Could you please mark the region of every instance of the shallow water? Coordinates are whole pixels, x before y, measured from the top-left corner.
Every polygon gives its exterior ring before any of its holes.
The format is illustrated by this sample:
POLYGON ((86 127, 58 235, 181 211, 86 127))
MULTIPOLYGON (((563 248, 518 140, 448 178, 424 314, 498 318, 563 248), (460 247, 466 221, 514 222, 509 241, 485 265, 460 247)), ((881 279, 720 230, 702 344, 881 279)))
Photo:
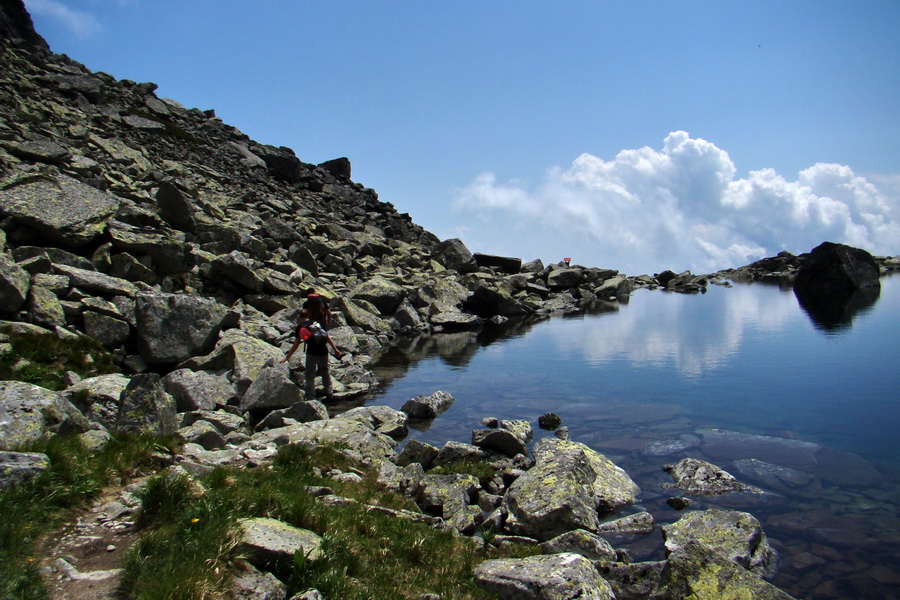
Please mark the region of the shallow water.
MULTIPOLYGON (((878 297, 855 298, 837 307, 803 307, 789 288, 761 284, 711 287, 705 295, 686 295, 640 290, 626 303, 608 305, 595 312, 516 325, 500 331, 440 335, 406 342, 386 355, 374 369, 385 385, 366 403, 400 407, 409 398, 443 389, 457 398, 452 408, 422 430, 413 430, 409 436, 438 446, 449 440, 468 442, 484 416, 534 421, 537 437, 551 434, 536 429, 537 416, 551 411, 560 415, 572 438, 604 453, 624 468, 643 489, 637 510, 649 510, 659 523, 674 522, 680 515, 664 502, 676 493, 662 485, 671 481, 661 468, 686 456, 707 459, 768 493, 693 499, 692 509, 725 507, 754 513, 781 556, 781 571, 773 582, 799 598, 896 598, 900 581, 900 457, 896 436, 900 422, 900 370, 896 366, 900 323, 900 276, 884 278, 878 297), (786 478, 755 474, 740 460, 753 458, 795 470, 786 478), (666 453, 651 443, 673 441, 686 449, 666 453)), ((638 561, 663 558, 659 531, 649 536, 615 541, 638 561)))

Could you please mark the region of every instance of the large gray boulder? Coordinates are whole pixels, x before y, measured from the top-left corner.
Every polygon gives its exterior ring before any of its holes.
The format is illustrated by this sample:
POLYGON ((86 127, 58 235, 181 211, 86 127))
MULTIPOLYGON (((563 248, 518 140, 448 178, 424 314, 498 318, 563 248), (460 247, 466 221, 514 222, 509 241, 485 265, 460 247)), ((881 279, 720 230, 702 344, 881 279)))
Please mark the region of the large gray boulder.
POLYGON ((196 225, 193 214, 194 210, 193 202, 174 183, 167 181, 161 184, 155 196, 162 217, 172 226, 182 231, 196 233, 196 225))
POLYGON ((492 429, 480 429, 472 431, 472 444, 483 449, 500 453, 510 457, 520 454, 527 455, 528 445, 533 435, 533 428, 528 421, 520 420, 500 421, 500 427, 492 429))
POLYGON ((120 205, 120 199, 64 175, 58 175, 54 178, 32 179, 23 184, 0 190, 0 216, 11 217, 16 221, 34 229, 53 242, 72 247, 82 246, 100 235, 120 205))
POLYGON ((617 557, 615 550, 605 539, 594 533, 583 529, 579 529, 562 534, 541 544, 541 549, 548 554, 555 554, 567 552, 578 554, 592 560, 599 560, 614 561, 617 557))
POLYGON ((478 266, 473 255, 459 238, 454 238, 443 241, 433 248, 434 259, 446 268, 463 273, 471 272, 477 270, 478 266))
POLYGON ((202 370, 213 371, 231 371, 230 380, 236 384, 248 385, 257 378, 264 368, 280 361, 283 357, 283 353, 278 348, 239 329, 227 329, 222 334, 213 351, 209 354, 189 359, 179 365, 180 368, 186 368, 198 371, 202 370))
POLYGON ((385 434, 394 439, 401 440, 407 436, 408 432, 407 422, 409 416, 404 412, 385 406, 365 406, 351 409, 341 414, 341 418, 349 420, 359 420, 365 423, 375 431, 385 434))
POLYGON ((62 394, 83 412, 90 421, 101 425, 107 429, 114 428, 118 415, 121 394, 127 387, 130 379, 120 374, 109 374, 84 379, 64 390, 62 394))
POLYGON ((577 287, 583 279, 584 273, 582 269, 576 268, 555 268, 547 275, 547 286, 553 289, 567 289, 577 287))
POLYGON ((140 354, 143 359, 152 364, 167 363, 176 363, 210 351, 214 344, 228 312, 227 308, 210 299, 183 294, 141 293, 136 298, 136 321, 140 354))
POLYGON ((235 396, 235 388, 224 375, 219 375, 205 371, 194 371, 190 369, 178 369, 169 373, 161 379, 166 391, 174 398, 179 412, 200 411, 212 411, 218 407, 227 405, 230 399, 235 396))
POLYGON ((381 276, 376 276, 361 283, 350 292, 350 299, 367 301, 377 308, 382 315, 392 315, 406 297, 406 290, 401 286, 381 276))
POLYGON ((0 252, 0 313, 11 313, 20 309, 27 299, 31 284, 31 275, 23 269, 5 252, 0 252))
POLYGON ((362 421, 334 418, 271 429, 255 434, 250 441, 251 444, 277 444, 296 443, 312 448, 324 445, 337 447, 350 456, 368 465, 377 466, 384 461, 393 461, 396 457, 394 450, 397 442, 388 436, 377 432, 362 421))
POLYGON ((431 395, 427 396, 421 395, 406 401, 400 410, 407 414, 410 419, 431 419, 435 418, 450 408, 454 401, 453 396, 447 392, 439 391, 431 395))
POLYGON ((633 502, 640 490, 627 474, 603 455, 580 443, 552 438, 545 438, 536 444, 533 450, 536 465, 511 484, 504 499, 511 520, 506 523, 512 531, 545 540, 573 529, 597 531, 600 525, 600 514, 607 515, 633 502))
POLYGON ((482 285, 475 290, 465 303, 466 309, 483 318, 488 318, 494 316, 521 316, 531 312, 526 305, 511 296, 506 292, 490 287, 482 285))
POLYGON ((28 453, 0 451, 0 493, 12 487, 23 483, 35 477, 48 469, 50 465, 49 457, 41 453, 28 453))
POLYGON ((725 558, 758 575, 772 576, 777 568, 777 554, 770 545, 757 519, 748 513, 730 510, 711 509, 703 511, 693 511, 686 513, 676 522, 662 527, 666 550, 671 553, 687 546, 689 542, 696 541, 712 549, 725 558))
POLYGON ((90 292, 109 297, 122 296, 133 298, 138 294, 139 289, 132 283, 126 280, 115 277, 91 270, 57 263, 53 263, 55 273, 68 277, 71 287, 76 287, 83 291, 90 292))
POLYGON ((135 375, 121 395, 119 410, 115 426, 116 432, 129 433, 147 433, 159 435, 174 434, 177 428, 177 416, 175 400, 166 393, 160 381, 159 375, 152 373, 143 373, 135 375))
POLYGON ((209 264, 213 275, 222 277, 245 288, 250 291, 258 293, 264 290, 264 277, 260 277, 260 265, 236 249, 229 253, 218 256, 209 264))
POLYGON ((239 524, 241 532, 241 551, 249 558, 251 563, 261 568, 270 567, 274 563, 292 561, 296 552, 310 562, 322 557, 322 538, 314 532, 296 527, 272 518, 259 517, 240 519, 239 524))
POLYGON ((651 597, 652 600, 683 600, 687 598, 698 600, 715 600, 744 598, 756 600, 793 600, 793 597, 700 542, 692 540, 670 553, 660 575, 659 585, 651 597))
POLYGON ((87 420, 75 406, 58 393, 33 384, 17 381, 0 381, 0 449, 10 450, 51 434, 70 433, 80 433, 88 430, 90 426, 87 420))
POLYGON ((864 250, 841 244, 825 242, 812 250, 798 270, 793 286, 798 296, 802 295, 813 296, 850 293, 863 288, 880 287, 880 270, 872 255, 864 250))
POLYGON ((522 268, 522 260, 519 258, 490 255, 479 253, 474 253, 473 257, 479 267, 493 267, 509 274, 517 274, 521 272, 522 268))
POLYGON ((550 554, 517 559, 488 560, 477 566, 474 571, 475 578, 478 583, 497 594, 502 599, 521 600, 614 600, 615 596, 610 586, 600 575, 590 560, 573 553, 550 554))
POLYGON ((240 407, 241 411, 256 412, 287 408, 304 399, 303 391, 291 380, 287 368, 282 365, 264 367, 250 385, 241 398, 240 407))
POLYGON ((114 248, 138 256, 145 255, 151 258, 154 272, 160 276, 179 274, 189 271, 195 263, 184 234, 180 232, 136 227, 116 221, 111 221, 107 229, 114 248))

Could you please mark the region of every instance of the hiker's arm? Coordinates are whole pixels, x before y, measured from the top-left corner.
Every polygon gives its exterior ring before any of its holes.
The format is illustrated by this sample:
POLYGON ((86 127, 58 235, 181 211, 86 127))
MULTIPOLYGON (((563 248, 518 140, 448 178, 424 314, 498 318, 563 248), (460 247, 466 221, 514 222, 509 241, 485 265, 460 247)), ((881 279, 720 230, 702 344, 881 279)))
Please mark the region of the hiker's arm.
POLYGON ((281 362, 283 363, 288 361, 297 349, 302 342, 299 335, 296 340, 281 362))
POLYGON ((336 345, 330 336, 328 336, 327 341, 328 344, 333 348, 335 355, 336 358, 341 358, 342 354, 338 349, 336 345))

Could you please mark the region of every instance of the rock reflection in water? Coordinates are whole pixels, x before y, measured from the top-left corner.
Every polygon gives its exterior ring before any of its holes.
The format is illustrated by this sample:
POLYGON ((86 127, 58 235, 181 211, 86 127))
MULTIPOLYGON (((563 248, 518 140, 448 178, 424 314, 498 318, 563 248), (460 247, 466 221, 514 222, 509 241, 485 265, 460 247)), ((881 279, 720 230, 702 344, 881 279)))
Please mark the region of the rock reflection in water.
POLYGON ((794 290, 798 302, 813 323, 818 329, 828 332, 835 333, 850 327, 855 317, 862 312, 867 310, 874 306, 880 295, 881 287, 869 287, 850 292, 836 293, 826 295, 807 292, 798 289, 794 290))

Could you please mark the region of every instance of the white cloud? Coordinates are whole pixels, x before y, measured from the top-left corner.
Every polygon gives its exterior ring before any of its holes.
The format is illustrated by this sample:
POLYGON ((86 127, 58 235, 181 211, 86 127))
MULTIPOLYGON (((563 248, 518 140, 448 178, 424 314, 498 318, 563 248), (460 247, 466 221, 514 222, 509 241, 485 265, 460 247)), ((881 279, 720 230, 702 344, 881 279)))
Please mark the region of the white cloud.
POLYGON ((103 28, 99 21, 91 14, 71 8, 58 0, 25 0, 25 5, 30 14, 49 17, 57 20, 79 38, 86 38, 101 32, 103 28))
MULTIPOLYGON (((499 249, 524 258, 540 254, 555 261, 564 253, 578 255, 580 264, 618 268, 629 273, 651 272, 671 268, 706 272, 745 264, 785 249, 796 253, 808 251, 825 240, 846 243, 880 254, 895 254, 900 244, 900 195, 889 195, 845 165, 817 164, 800 172, 795 181, 789 181, 771 169, 756 170, 739 179, 728 153, 705 140, 692 138, 684 131, 669 133, 660 151, 648 147, 622 151, 609 161, 587 154, 580 155, 567 169, 551 168, 540 185, 531 189, 518 181, 498 182, 492 173, 482 173, 456 197, 455 210, 478 219, 482 227, 472 226, 463 239, 474 250, 499 249), (522 235, 527 228, 535 235, 522 235), (505 235, 511 227, 517 234, 505 235)), ((897 186, 884 185, 893 193, 897 186)))

